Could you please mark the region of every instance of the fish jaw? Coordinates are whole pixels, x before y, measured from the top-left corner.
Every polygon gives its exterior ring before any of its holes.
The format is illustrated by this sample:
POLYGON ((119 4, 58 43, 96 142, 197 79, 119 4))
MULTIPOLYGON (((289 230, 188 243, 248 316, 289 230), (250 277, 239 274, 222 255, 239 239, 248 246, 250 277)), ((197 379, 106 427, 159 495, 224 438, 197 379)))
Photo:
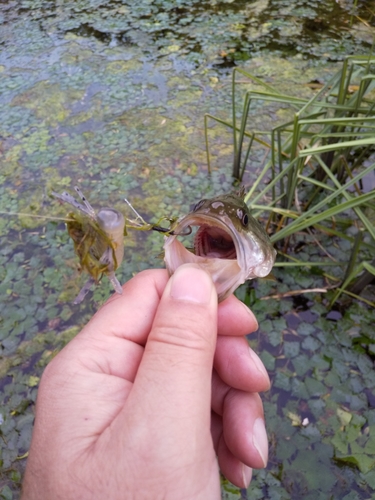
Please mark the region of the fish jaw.
POLYGON ((186 249, 183 245, 175 236, 170 236, 167 240, 164 247, 165 251, 165 260, 168 272, 171 276, 179 266, 183 264, 190 263, 196 264, 211 276, 215 285, 218 296, 219 302, 225 299, 231 293, 242 283, 246 280, 246 278, 238 265, 237 260, 233 259, 207 258, 198 256, 186 249))
POLYGON ((174 229, 175 234, 165 238, 164 246, 166 267, 171 275, 179 266, 186 263, 192 263, 196 264, 210 274, 217 290, 219 303, 235 291, 237 287, 248 279, 266 276, 271 271, 275 258, 276 252, 269 243, 265 246, 250 232, 238 231, 228 216, 217 217, 206 214, 197 214, 193 213, 181 218, 174 229), (189 251, 177 238, 178 233, 182 233, 187 226, 199 226, 195 239, 195 250, 197 254, 189 251), (231 240, 233 249, 231 250, 229 241, 231 240), (225 258, 228 254, 233 258, 225 258))

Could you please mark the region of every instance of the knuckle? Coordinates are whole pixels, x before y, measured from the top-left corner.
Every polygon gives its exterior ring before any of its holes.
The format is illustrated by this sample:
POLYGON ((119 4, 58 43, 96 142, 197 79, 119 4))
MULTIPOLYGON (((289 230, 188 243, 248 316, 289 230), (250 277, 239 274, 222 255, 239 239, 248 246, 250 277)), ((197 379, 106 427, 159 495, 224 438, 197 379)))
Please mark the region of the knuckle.
POLYGON ((166 344, 170 344, 182 347, 187 347, 196 350, 204 350, 212 347, 212 343, 216 341, 216 334, 214 335, 212 331, 214 325, 207 325, 207 318, 199 318, 197 315, 191 316, 185 314, 180 316, 174 316, 173 324, 164 320, 155 322, 152 339, 166 344))

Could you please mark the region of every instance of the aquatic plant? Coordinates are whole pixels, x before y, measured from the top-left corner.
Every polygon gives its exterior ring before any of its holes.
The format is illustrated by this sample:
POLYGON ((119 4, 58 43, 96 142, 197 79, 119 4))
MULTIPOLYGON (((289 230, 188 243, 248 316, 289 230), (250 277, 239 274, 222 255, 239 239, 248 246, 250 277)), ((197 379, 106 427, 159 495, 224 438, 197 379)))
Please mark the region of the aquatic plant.
POLYGON ((352 241, 352 252, 348 263, 342 262, 341 266, 346 266, 343 279, 331 301, 331 306, 342 292, 353 295, 347 288, 362 270, 367 275, 375 276, 373 264, 368 261, 375 250, 375 227, 371 217, 375 209, 375 189, 366 190, 366 183, 375 169, 375 93, 375 56, 349 56, 345 60, 341 69, 326 83, 312 82, 319 90, 309 99, 284 95, 263 81, 241 68, 234 68, 232 80, 232 121, 222 120, 210 115, 205 115, 205 128, 208 166, 210 170, 210 158, 208 142, 208 119, 213 119, 232 129, 234 150, 233 177, 242 180, 255 142, 267 148, 270 157, 246 196, 246 200, 257 215, 264 211, 268 212, 271 240, 283 249, 285 258, 299 266, 321 266, 322 262, 305 262, 289 257, 286 253, 290 239, 301 232, 325 234, 352 241), (256 101, 260 101, 265 109, 268 104, 290 107, 291 119, 275 126, 270 132, 252 130, 250 126, 252 107, 256 101), (239 125, 237 113, 236 96, 238 84, 237 75, 246 77, 245 83, 254 82, 257 87, 246 91, 239 125), (359 235, 356 239, 348 233, 347 228, 354 225, 359 235), (365 260, 357 264, 353 261, 358 257, 365 260), (350 224, 345 221, 344 217, 350 217, 350 224), (371 239, 360 236, 369 235, 371 239))

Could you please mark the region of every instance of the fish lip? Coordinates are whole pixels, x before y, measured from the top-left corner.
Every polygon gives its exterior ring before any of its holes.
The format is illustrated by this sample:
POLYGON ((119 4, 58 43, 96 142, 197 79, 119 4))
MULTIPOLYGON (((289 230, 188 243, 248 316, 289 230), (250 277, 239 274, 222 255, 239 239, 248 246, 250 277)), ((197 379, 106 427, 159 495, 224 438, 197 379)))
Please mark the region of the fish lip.
POLYGON ((181 265, 188 263, 194 263, 206 270, 211 275, 218 293, 218 300, 220 302, 230 295, 238 286, 246 280, 246 265, 241 267, 240 262, 247 264, 243 252, 243 246, 236 231, 229 217, 225 217, 226 221, 211 216, 207 214, 201 214, 193 213, 186 216, 179 220, 174 228, 174 234, 170 236, 166 236, 164 245, 165 255, 165 262, 170 275, 181 265), (191 252, 177 239, 178 233, 190 225, 198 226, 207 225, 219 228, 229 235, 233 242, 236 250, 236 258, 232 259, 213 257, 198 256, 191 252))
POLYGON ((232 222, 230 218, 225 215, 218 219, 218 217, 208 214, 192 213, 194 214, 189 214, 183 217, 178 220, 174 229, 175 232, 186 227, 190 225, 199 225, 206 222, 209 220, 212 225, 223 228, 233 236, 236 236, 236 231, 232 222), (222 220, 225 219, 225 222, 222 220))

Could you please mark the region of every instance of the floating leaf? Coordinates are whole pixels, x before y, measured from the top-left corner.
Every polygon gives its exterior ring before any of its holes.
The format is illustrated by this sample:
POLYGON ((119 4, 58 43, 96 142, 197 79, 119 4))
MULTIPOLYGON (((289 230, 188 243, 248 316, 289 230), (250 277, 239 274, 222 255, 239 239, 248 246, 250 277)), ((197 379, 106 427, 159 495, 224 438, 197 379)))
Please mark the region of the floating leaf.
POLYGON ((302 345, 303 349, 311 351, 316 351, 321 345, 320 341, 317 340, 312 337, 306 337, 302 343, 302 345))
POLYGON ((290 377, 287 375, 283 373, 279 372, 277 372, 274 381, 274 386, 283 390, 288 391, 290 390, 290 377))
POLYGON ((310 361, 306 355, 299 355, 295 357, 294 357, 292 361, 292 365, 298 376, 301 377, 310 370, 311 366, 312 366, 310 362, 310 361))
POLYGON ((280 330, 276 329, 275 330, 271 330, 268 334, 268 338, 271 345, 274 346, 279 346, 282 342, 282 333, 280 330))
POLYGON ((301 416, 291 412, 287 412, 286 416, 290 419, 293 426, 300 427, 302 423, 302 421, 301 416))
POLYGON ((311 397, 321 396, 327 393, 327 389, 325 385, 321 382, 317 380, 310 377, 306 377, 305 381, 306 387, 311 397))
POLYGON ((260 354, 260 357, 267 370, 270 371, 274 370, 275 366, 275 358, 270 353, 266 351, 262 351, 260 354))
POLYGON ((340 420, 343 426, 347 426, 350 422, 352 419, 352 414, 340 408, 337 408, 336 412, 338 417, 340 420))
POLYGON ((27 382, 27 385, 30 387, 36 387, 39 383, 40 378, 36 376, 30 376, 27 382))
POLYGON ((0 494, 0 498, 3 500, 13 500, 13 494, 9 486, 6 485, 1 489, 0 494))
POLYGON ((300 349, 300 343, 298 342, 284 342, 283 346, 284 350, 284 353, 287 358, 292 358, 296 357, 299 353, 300 349))

